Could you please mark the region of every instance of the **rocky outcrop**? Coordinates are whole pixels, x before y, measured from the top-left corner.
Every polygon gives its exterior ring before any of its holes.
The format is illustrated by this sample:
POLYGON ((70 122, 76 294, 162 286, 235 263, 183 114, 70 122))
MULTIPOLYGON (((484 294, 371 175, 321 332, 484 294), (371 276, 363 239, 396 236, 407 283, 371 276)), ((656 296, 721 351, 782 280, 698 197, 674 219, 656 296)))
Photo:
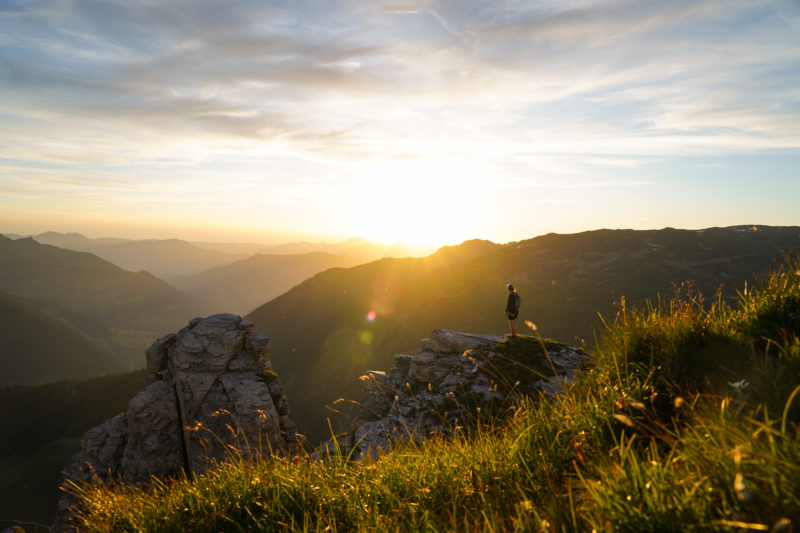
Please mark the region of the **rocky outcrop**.
MULTIPOLYGON (((147 485, 153 477, 164 478, 183 472, 189 475, 201 473, 236 454, 248 457, 295 451, 297 444, 296 428, 288 416, 288 401, 267 356, 268 338, 253 331, 253 324, 235 315, 222 314, 193 320, 176 334, 169 334, 156 341, 146 352, 148 373, 143 389, 130 401, 126 412, 88 431, 83 438, 81 451, 71 459, 65 470, 65 482, 78 484, 91 481, 105 482, 114 479, 130 484, 147 485)), ((77 500, 69 494, 65 494, 59 504, 55 531, 69 530, 70 508, 77 500)))
POLYGON ((374 456, 394 443, 410 440, 419 441, 433 434, 447 434, 468 426, 479 418, 502 416, 520 395, 551 398, 563 390, 564 386, 572 381, 578 368, 587 357, 582 349, 532 337, 505 338, 492 335, 475 335, 444 330, 434 330, 428 339, 422 340, 420 350, 414 355, 399 354, 394 356, 394 365, 388 372, 370 371, 360 378, 364 392, 360 410, 355 419, 352 433, 323 444, 317 454, 343 453, 356 459, 370 455, 374 456))

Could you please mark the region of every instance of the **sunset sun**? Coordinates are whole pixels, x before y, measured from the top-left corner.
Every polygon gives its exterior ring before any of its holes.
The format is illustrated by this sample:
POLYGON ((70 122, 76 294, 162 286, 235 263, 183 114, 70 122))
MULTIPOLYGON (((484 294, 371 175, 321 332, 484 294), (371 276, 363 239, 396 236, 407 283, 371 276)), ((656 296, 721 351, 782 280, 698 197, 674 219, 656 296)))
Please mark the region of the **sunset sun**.
POLYGON ((374 178, 367 178, 357 184, 352 192, 358 199, 354 204, 358 219, 359 230, 353 229, 355 233, 386 243, 401 241, 418 246, 440 246, 459 243, 481 234, 485 218, 481 200, 488 200, 485 194, 491 181, 483 178, 479 173, 458 162, 431 161, 423 162, 373 165, 370 169, 374 178))

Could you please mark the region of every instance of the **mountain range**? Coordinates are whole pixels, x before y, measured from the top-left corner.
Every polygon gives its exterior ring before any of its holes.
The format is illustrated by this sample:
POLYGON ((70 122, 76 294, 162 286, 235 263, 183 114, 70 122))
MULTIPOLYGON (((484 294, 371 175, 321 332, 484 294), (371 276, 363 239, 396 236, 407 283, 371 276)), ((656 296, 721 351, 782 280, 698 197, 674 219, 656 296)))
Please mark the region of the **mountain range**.
POLYGON ((0 330, 0 345, 7 347, 0 362, 0 368, 5 368, 0 384, 32 384, 71 378, 84 378, 108 372, 142 367, 142 351, 166 328, 173 327, 191 317, 225 311, 243 314, 279 295, 316 273, 334 267, 350 267, 365 261, 359 254, 374 256, 389 251, 388 247, 357 239, 338 244, 302 243, 284 245, 274 254, 258 254, 236 260, 243 256, 207 248, 177 239, 134 241, 116 238, 90 239, 78 233, 47 232, 29 238, 13 235, 14 239, 0 236, 0 291, 5 291, 0 300, 0 313, 9 318, 0 330), (320 251, 291 254, 292 249, 312 250, 316 247, 344 251, 355 256, 337 255, 320 251), (155 276, 151 271, 165 275, 182 290, 177 289, 155 276), (30 331, 36 331, 35 340, 30 340, 30 331))
MULTIPOLYGON (((687 281, 708 297, 735 297, 735 289, 783 261, 784 254, 800 247, 800 227, 736 227, 699 230, 600 230, 569 235, 551 234, 502 245, 478 240, 443 248, 425 258, 384 258, 369 263, 323 270, 255 309, 246 317, 271 339, 271 361, 288 393, 292 417, 312 441, 329 436, 326 407, 339 398, 357 398, 356 377, 369 369, 390 369, 394 353, 410 352, 435 328, 498 334, 508 330, 504 314, 506 282, 514 282, 522 297, 520 329, 533 334, 521 321, 536 323, 536 334, 592 348, 594 333, 603 327, 598 312, 612 321, 622 296, 629 307, 669 293, 687 281)), ((24 238, 16 240, 0 237, 0 366, 4 383, 35 383, 144 366, 143 351, 154 339, 185 324, 189 318, 222 311, 144 272, 129 272, 91 254, 61 249, 24 238)), ((141 373, 29 387, 0 388, 0 407, 5 425, 0 443, 0 495, 12 511, 33 497, 23 488, 39 478, 56 480, 58 471, 79 444, 75 438, 92 425, 84 414, 97 421, 110 417, 124 408, 126 395, 116 392, 136 389, 141 373)), ((214 282, 234 293, 236 279, 247 280, 240 285, 254 287, 255 281, 246 279, 246 259, 214 282)), ((253 258, 256 273, 270 269, 253 258)))
POLYGON ((289 243, 273 246, 262 250, 263 253, 272 254, 300 254, 316 252, 323 252, 338 255, 358 258, 365 262, 386 257, 417 257, 429 255, 435 251, 436 247, 426 246, 420 246, 402 241, 389 245, 373 243, 359 238, 352 238, 343 242, 337 243, 301 242, 289 243))
POLYGON ((798 249, 800 228, 741 226, 700 230, 600 230, 568 235, 550 234, 501 246, 485 241, 469 241, 457 247, 445 248, 426 258, 385 259, 348 269, 325 270, 246 316, 272 339, 272 362, 288 392, 295 421, 312 438, 324 438, 329 432, 325 417, 332 413, 325 408, 340 397, 351 398, 353 382, 368 369, 389 368, 393 354, 412 350, 434 327, 480 333, 502 333, 509 330, 504 314, 507 282, 514 283, 522 297, 519 327, 531 333, 522 321, 531 321, 542 336, 591 347, 595 333, 603 327, 598 312, 613 321, 616 303, 624 296, 627 305, 641 305, 660 294, 668 296, 685 281, 711 299, 719 289, 724 297, 735 296, 734 289, 781 262, 784 251, 798 249))
POLYGON ((212 249, 203 248, 179 239, 151 240, 128 240, 112 238, 90 239, 78 233, 67 233, 47 232, 31 237, 38 242, 71 250, 89 252, 126 270, 135 271, 145 270, 158 277, 167 281, 173 281, 244 258, 243 254, 232 254, 212 249))
MULTIPOLYGON (((392 245, 378 244, 355 238, 340 243, 308 242, 299 242, 270 245, 251 243, 227 243, 193 242, 177 239, 155 239, 135 240, 116 238, 89 238, 79 233, 64 233, 49 231, 29 237, 40 243, 76 251, 90 252, 124 269, 134 271, 145 270, 170 283, 178 284, 199 273, 246 259, 256 254, 275 255, 300 255, 319 252, 352 258, 361 263, 385 257, 402 257, 427 255, 435 250, 430 247, 421 247, 398 241, 392 245)), ((13 239, 24 238, 16 234, 6 234, 13 239)))
MULTIPOLYGON (((181 292, 147 272, 129 272, 90 253, 73 251, 41 244, 30 238, 13 240, 0 236, 0 291, 19 298, 37 301, 38 315, 47 314, 71 331, 108 354, 108 359, 129 369, 142 367, 142 352, 165 328, 176 327, 193 317, 210 311, 207 305, 199 299, 181 292)), ((108 370, 108 366, 100 365, 95 372, 80 377, 96 375, 108 370)), ((4 361, 16 355, 3 352, 2 357, 4 361)), ((50 353, 49 358, 57 358, 61 355, 56 351, 50 353)), ((31 352, 16 353, 17 359, 31 352)), ((2 330, 10 330, 10 324, 4 324, 2 330)))
POLYGON ((280 255, 272 254, 258 254, 239 261, 202 272, 176 284, 177 288, 211 303, 216 311, 243 314, 278 296, 290 288, 319 272, 336 267, 351 267, 364 262, 359 259, 322 252, 280 255))

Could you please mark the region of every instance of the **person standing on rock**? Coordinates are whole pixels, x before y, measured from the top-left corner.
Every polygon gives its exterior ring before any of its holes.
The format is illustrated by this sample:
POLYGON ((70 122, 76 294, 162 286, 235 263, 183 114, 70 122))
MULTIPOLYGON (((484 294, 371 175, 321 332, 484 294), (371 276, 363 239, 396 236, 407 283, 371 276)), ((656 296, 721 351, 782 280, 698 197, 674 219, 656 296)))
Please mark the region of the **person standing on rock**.
POLYGON ((512 283, 506 286, 508 293, 507 305, 505 311, 509 324, 512 338, 516 336, 516 321, 518 316, 521 299, 512 283))

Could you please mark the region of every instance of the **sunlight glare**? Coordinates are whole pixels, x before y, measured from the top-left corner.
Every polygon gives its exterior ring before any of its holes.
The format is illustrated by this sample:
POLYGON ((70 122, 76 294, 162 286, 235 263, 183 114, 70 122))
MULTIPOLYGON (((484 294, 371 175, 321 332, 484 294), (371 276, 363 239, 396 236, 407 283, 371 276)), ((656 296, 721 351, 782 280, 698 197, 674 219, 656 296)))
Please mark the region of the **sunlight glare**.
POLYGON ((458 244, 479 234, 483 218, 483 211, 478 204, 485 181, 477 170, 469 168, 463 164, 437 160, 411 163, 396 163, 389 167, 383 164, 370 169, 373 177, 361 182, 361 189, 356 193, 362 226, 352 232, 377 241, 387 243, 402 242, 419 246, 458 244))

